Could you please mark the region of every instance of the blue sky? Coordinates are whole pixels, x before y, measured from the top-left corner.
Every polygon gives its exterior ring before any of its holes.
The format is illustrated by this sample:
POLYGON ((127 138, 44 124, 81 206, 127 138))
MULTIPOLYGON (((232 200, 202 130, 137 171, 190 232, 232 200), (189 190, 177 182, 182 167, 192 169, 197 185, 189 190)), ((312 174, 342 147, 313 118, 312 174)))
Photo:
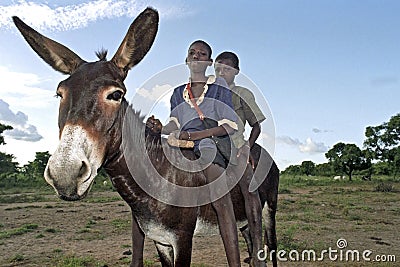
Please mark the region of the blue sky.
MULTIPOLYGON (((272 113, 275 146, 274 157, 281 169, 308 159, 318 163, 326 162, 324 153, 338 142, 354 143, 361 147, 364 140, 364 131, 367 126, 381 124, 400 111, 400 19, 398 15, 400 2, 395 0, 346 0, 324 1, 320 0, 238 1, 150 1, 107 0, 87 1, 68 0, 58 1, 15 1, 1 0, 0 5, 0 79, 2 83, 0 90, 0 122, 14 126, 15 131, 5 132, 7 145, 0 147, 1 151, 13 154, 21 164, 33 160, 36 151, 54 151, 58 140, 57 117, 59 100, 54 97, 57 84, 66 77, 55 72, 29 48, 11 22, 11 16, 16 15, 45 35, 66 45, 87 61, 96 61, 94 52, 103 47, 109 50, 110 57, 115 52, 131 22, 147 6, 152 6, 160 12, 160 27, 154 46, 142 62, 131 71, 125 83, 129 89, 128 100, 133 98, 137 89, 142 88, 149 78, 167 68, 183 63, 189 43, 197 39, 204 39, 212 46, 214 56, 225 50, 231 50, 239 54, 242 71, 258 88, 267 102, 272 113)), ((263 131, 268 132, 269 124, 263 124, 263 131)))

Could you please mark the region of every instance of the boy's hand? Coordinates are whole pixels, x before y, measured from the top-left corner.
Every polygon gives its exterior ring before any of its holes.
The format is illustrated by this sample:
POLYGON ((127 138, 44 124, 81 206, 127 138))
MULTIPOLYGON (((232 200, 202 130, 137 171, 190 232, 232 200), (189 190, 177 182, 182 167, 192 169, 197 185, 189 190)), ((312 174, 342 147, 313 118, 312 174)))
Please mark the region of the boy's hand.
POLYGON ((163 126, 161 122, 152 115, 152 116, 147 119, 146 124, 146 130, 147 130, 149 134, 154 135, 160 135, 163 126))
POLYGON ((249 154, 248 164, 249 162, 251 164, 253 171, 255 168, 255 161, 250 152, 249 154))

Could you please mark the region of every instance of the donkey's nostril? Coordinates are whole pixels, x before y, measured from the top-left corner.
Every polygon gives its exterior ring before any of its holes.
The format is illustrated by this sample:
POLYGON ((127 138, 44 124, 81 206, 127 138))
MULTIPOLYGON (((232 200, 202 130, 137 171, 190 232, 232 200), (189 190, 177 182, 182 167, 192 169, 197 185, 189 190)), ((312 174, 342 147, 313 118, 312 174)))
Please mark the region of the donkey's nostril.
POLYGON ((81 166, 78 174, 78 178, 82 179, 83 181, 83 183, 87 181, 90 177, 90 168, 87 162, 86 161, 82 161, 82 165, 81 166))
POLYGON ((86 169, 86 164, 83 160, 82 163, 82 164, 79 171, 78 175, 81 176, 83 175, 86 169))

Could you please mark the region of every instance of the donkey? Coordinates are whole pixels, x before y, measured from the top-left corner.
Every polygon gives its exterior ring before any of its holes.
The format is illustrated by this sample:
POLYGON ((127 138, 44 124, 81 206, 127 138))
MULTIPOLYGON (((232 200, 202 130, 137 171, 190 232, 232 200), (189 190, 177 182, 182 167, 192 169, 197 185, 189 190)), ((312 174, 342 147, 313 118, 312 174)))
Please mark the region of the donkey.
MULTIPOLYGON (((162 202, 151 196, 136 182, 135 177, 141 177, 152 181, 156 171, 168 180, 181 186, 196 187, 206 184, 202 172, 186 173, 169 163, 159 144, 149 139, 142 138, 141 133, 145 132, 146 125, 143 121, 143 117, 130 106, 124 97, 127 90, 123 82, 129 70, 143 59, 153 44, 158 28, 158 12, 148 7, 134 20, 112 60, 106 61, 106 52, 98 53, 99 61, 93 62, 86 62, 68 48, 40 34, 28 26, 17 17, 13 17, 14 23, 30 46, 43 60, 57 71, 70 76, 59 83, 56 94, 60 99, 58 123, 60 144, 49 160, 44 175, 46 180, 55 190, 61 199, 71 201, 83 199, 88 193, 97 174, 97 170, 102 167, 106 170, 114 187, 131 208, 132 214, 132 240, 133 252, 131 266, 143 266, 143 252, 145 235, 154 241, 163 266, 190 266, 193 236, 196 229, 200 229, 202 224, 208 227, 217 225, 215 213, 210 204, 196 207, 179 207, 162 202), (122 136, 124 122, 132 129, 130 142, 124 145, 122 136), (144 152, 149 156, 154 169, 143 162, 144 152), (134 166, 128 166, 127 156, 134 166)), ((275 163, 271 160, 272 164, 267 176, 259 188, 259 192, 262 204, 267 203, 267 212, 265 237, 269 250, 276 252, 275 212, 276 212, 279 171, 275 163)), ((235 187, 231 192, 238 226, 246 224, 244 201, 239 189, 235 187)), ((243 226, 242 230, 249 243, 249 251, 253 257, 257 252, 253 251, 247 228, 243 226)), ((176 157, 182 156, 177 149, 164 148, 164 152, 176 157)), ((265 150, 257 147, 255 158, 263 162, 258 156, 267 155, 265 150)), ((169 194, 175 198, 174 192, 164 192, 161 187, 160 194, 169 194)), ((186 151, 187 158, 193 157, 190 151, 186 151)), ((276 255, 272 260, 276 267, 276 255)), ((226 251, 228 259, 230 253, 226 251)))

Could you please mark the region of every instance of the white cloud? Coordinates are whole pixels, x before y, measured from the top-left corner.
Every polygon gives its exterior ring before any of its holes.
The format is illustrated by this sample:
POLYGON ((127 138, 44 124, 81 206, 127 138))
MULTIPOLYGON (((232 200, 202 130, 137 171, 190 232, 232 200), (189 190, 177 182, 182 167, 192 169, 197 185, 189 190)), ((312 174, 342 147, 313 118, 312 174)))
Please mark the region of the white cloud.
POLYGON ((301 144, 301 143, 298 139, 294 139, 288 136, 280 136, 276 138, 278 142, 291 146, 297 146, 301 144))
MULTIPOLYGON (((73 5, 64 6, 50 5, 47 0, 43 3, 39 3, 30 1, 20 1, 14 4, 6 6, 0 6, 0 28, 13 28, 11 17, 17 15, 29 25, 39 30, 63 31, 85 27, 91 22, 98 20, 109 18, 123 17, 124 16, 132 18, 136 16, 150 4, 144 1, 116 0, 118 1, 108 0, 99 0, 73 5)), ((175 17, 188 15, 184 8, 177 5, 164 5, 157 7, 161 17, 175 17)))
POLYGON ((300 152, 309 154, 324 153, 328 151, 328 148, 324 143, 320 142, 316 142, 309 138, 306 139, 305 142, 302 142, 297 139, 294 139, 288 136, 279 136, 281 137, 277 137, 277 142, 278 142, 294 147, 296 147, 300 152))
POLYGON ((167 96, 167 93, 169 97, 172 93, 173 88, 174 89, 171 85, 167 84, 163 84, 165 85, 157 85, 152 88, 149 90, 144 88, 140 88, 136 90, 136 93, 141 96, 149 100, 154 101, 158 101, 160 100, 164 102, 168 101, 169 104, 169 99, 167 96), (164 99, 168 98, 167 100, 164 99))
POLYGON ((14 108, 22 108, 26 107, 35 108, 46 108, 55 100, 51 97, 55 95, 54 91, 45 90, 37 86, 42 83, 46 80, 40 79, 37 75, 29 73, 21 73, 17 72, 9 71, 6 67, 0 66, 0 79, 2 82, 2 88, 0 92, 0 98, 4 100, 14 108))
POLYGON ((328 151, 328 147, 326 146, 321 142, 314 142, 311 138, 307 138, 304 144, 300 144, 299 147, 300 151, 306 153, 311 153, 309 154, 316 153, 323 153, 328 151))
POLYGON ((3 124, 12 126, 15 129, 4 131, 4 135, 16 140, 21 140, 35 142, 41 140, 42 136, 38 133, 36 127, 28 123, 28 116, 22 112, 18 111, 17 113, 12 112, 9 107, 7 103, 0 99, 0 122, 3 124))
POLYGON ((42 137, 35 126, 29 123, 27 114, 35 114, 36 117, 44 115, 37 115, 44 110, 48 110, 58 101, 53 98, 55 92, 40 88, 40 85, 48 81, 40 78, 37 75, 29 73, 23 73, 10 71, 5 66, 0 66, 0 79, 2 82, 2 87, 0 91, 0 119, 1 123, 9 125, 13 127, 13 130, 4 132, 4 135, 10 139, 36 142, 42 139, 42 137))
POLYGON ((312 130, 313 132, 318 134, 319 133, 324 133, 333 132, 330 130, 316 128, 313 128, 312 130))
POLYGON ((158 112, 159 116, 169 114, 170 106, 170 98, 173 92, 174 87, 168 84, 162 85, 156 85, 150 89, 143 88, 143 87, 136 90, 136 93, 132 101, 132 105, 138 110, 140 110, 146 114, 150 112, 158 112))

